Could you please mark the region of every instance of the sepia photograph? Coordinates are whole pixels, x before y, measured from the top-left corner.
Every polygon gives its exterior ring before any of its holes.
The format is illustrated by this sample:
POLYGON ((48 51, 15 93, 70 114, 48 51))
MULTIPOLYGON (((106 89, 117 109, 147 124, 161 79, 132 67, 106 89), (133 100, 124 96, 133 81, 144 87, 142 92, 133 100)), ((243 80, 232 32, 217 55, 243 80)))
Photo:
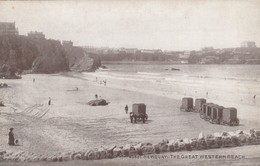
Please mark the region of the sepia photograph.
POLYGON ((76 166, 80 165, 97 166, 170 166, 174 165, 179 166, 223 166, 259 166, 260 160, 260 0, 104 0, 81 0, 75 1, 53 0, 33 0, 31 1, 0 1, 0 166, 76 166))

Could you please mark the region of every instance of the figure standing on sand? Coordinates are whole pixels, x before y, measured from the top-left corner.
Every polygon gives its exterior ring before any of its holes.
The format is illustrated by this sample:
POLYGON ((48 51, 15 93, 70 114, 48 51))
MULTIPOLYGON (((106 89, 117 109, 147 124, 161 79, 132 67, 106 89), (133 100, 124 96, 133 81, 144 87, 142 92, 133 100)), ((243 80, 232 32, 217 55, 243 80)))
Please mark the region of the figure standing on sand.
POLYGON ((253 98, 254 100, 254 104, 255 102, 256 94, 255 96, 254 94, 253 98))
POLYGON ((35 83, 35 78, 33 78, 33 83, 35 83))
POLYGON ((128 112, 128 104, 127 106, 126 104, 125 109, 126 115, 128 112))
POLYGON ((98 99, 98 95, 96 93, 95 95, 96 101, 98 99))
POLYGON ((10 128, 9 137, 8 145, 9 143, 9 145, 14 146, 15 145, 14 140, 15 142, 14 137, 13 128, 10 128))
POLYGON ((51 98, 49 97, 48 105, 51 105, 51 98))

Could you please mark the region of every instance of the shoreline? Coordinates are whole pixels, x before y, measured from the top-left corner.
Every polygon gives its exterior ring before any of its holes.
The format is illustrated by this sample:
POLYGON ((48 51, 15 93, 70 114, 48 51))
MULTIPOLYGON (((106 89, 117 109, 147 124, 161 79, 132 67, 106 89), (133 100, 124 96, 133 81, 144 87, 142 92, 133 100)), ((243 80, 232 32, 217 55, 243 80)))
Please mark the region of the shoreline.
POLYGON ((245 64, 247 63, 243 64, 227 64, 223 63, 217 64, 191 64, 181 63, 177 63, 173 61, 102 61, 102 65, 106 65, 110 64, 109 65, 113 64, 114 65, 131 64, 152 64, 161 65, 159 64, 164 65, 212 65, 210 66, 214 65, 218 65, 225 66, 227 65, 238 66, 236 65, 241 66, 246 65, 244 66, 253 65, 257 66, 260 65, 260 64, 245 64))

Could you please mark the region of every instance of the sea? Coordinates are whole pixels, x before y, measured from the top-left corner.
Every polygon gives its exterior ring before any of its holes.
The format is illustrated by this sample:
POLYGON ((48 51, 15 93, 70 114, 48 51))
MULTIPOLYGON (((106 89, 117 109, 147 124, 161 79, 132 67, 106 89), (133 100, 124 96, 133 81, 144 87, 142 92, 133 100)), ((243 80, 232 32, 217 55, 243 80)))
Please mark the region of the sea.
POLYGON ((173 97, 178 98, 182 96, 188 96, 196 98, 205 98, 214 101, 214 100, 231 103, 228 105, 232 107, 232 103, 246 104, 252 106, 260 106, 260 65, 186 65, 146 63, 105 63, 106 69, 99 69, 94 75, 110 79, 118 79, 131 82, 135 85, 135 91, 144 91, 146 88, 156 94, 162 94, 173 97))

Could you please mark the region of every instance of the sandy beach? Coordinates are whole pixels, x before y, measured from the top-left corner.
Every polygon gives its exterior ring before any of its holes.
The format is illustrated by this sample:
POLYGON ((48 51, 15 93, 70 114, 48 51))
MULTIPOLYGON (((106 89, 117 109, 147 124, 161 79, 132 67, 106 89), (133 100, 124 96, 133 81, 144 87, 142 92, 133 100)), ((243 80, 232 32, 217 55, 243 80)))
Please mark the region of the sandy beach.
MULTIPOLYGON (((197 137, 200 132, 207 134, 217 132, 243 130, 248 130, 254 128, 259 128, 260 125, 258 113, 254 114, 255 119, 250 119, 250 116, 243 118, 240 113, 241 125, 233 127, 211 124, 201 119, 198 114, 194 113, 181 112, 179 109, 181 100, 166 94, 161 95, 150 85, 145 82, 127 81, 123 79, 114 79, 103 75, 98 73, 62 73, 49 75, 39 74, 24 75, 22 79, 18 80, 0 80, 11 87, 1 89, 0 99, 5 103, 6 107, 0 107, 0 150, 15 151, 24 151, 28 153, 53 155, 61 152, 78 151, 97 148, 109 145, 118 145, 133 144, 143 142, 157 143, 163 139, 167 139, 190 138, 197 137), (144 124, 130 124, 129 114, 125 113, 124 107, 127 103, 131 112, 133 103, 145 103, 147 107, 148 121, 144 124), (92 107, 86 104, 89 101, 95 99, 95 94, 111 103, 106 106, 92 107), (10 127, 14 128, 15 138, 19 140, 21 146, 10 146, 7 144, 8 138, 8 132, 10 127), (105 86, 99 82, 102 78, 107 80, 107 85, 105 86), (50 96, 52 104, 49 107, 48 100, 50 96), (95 81, 98 76, 98 83, 95 81)), ((226 149, 219 149, 211 151, 207 151, 204 153, 231 154, 245 155, 248 158, 259 158, 259 145, 257 146, 239 147, 238 150, 226 149)), ((147 159, 114 159, 90 162, 93 164, 100 165, 107 162, 112 164, 117 161, 123 165, 129 160, 131 165, 135 165, 138 162, 147 159)), ((168 165, 173 161, 169 160, 163 160, 164 165, 168 165)), ((146 165, 153 164, 153 160, 149 160, 146 165)), ((246 106, 242 108, 250 108, 250 105, 246 106)))

